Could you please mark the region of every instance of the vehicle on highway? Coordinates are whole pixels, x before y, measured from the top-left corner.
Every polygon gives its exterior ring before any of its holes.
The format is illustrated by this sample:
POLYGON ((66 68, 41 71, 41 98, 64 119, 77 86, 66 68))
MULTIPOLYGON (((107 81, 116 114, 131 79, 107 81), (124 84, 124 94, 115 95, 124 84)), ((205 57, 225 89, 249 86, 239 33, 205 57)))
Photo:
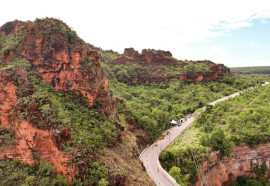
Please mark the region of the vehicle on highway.
POLYGON ((162 132, 161 136, 167 136, 165 135, 169 134, 170 131, 168 130, 163 132, 162 132))

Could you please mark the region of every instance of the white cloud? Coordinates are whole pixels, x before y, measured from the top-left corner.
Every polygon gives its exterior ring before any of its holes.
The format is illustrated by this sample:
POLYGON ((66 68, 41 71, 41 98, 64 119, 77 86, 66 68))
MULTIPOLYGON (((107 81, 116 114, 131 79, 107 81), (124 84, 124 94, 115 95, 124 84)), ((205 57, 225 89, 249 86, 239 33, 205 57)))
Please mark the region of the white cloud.
POLYGON ((261 48, 260 44, 256 43, 251 43, 248 45, 252 48, 261 48))
MULTIPOLYGON (((0 13, 0 25, 15 19, 24 20, 33 20, 37 17, 57 17, 63 20, 75 30, 85 41, 105 49, 112 49, 121 52, 127 47, 133 47, 139 50, 146 48, 152 48, 168 50, 172 51, 175 57, 183 59, 192 56, 192 59, 202 56, 199 51, 187 47, 188 43, 203 41, 207 39, 222 36, 235 29, 252 26, 252 20, 257 19, 263 20, 270 17, 270 5, 269 0, 202 0, 171 0, 167 1, 155 0, 139 0, 135 1, 125 0, 79 0, 75 1, 51 0, 42 1, 28 0, 24 1, 18 0, 10 0, 1 2, 2 9, 0 13)), ((220 48, 216 48, 216 52, 223 52, 220 48)))
POLYGON ((261 59, 263 60, 257 59, 253 60, 253 59, 232 58, 227 58, 229 59, 223 59, 221 63, 226 63, 228 67, 237 67, 254 66, 269 66, 270 62, 270 60, 265 60, 261 59))
POLYGON ((216 46, 215 45, 211 46, 208 50, 208 53, 209 57, 214 56, 220 56, 222 57, 227 55, 227 51, 221 46, 216 46))

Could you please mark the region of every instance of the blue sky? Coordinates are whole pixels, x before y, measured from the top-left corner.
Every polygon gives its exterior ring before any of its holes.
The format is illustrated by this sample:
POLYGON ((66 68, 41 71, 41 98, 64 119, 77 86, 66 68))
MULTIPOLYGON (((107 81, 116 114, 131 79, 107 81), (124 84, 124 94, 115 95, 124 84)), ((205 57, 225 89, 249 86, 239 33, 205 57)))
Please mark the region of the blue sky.
MULTIPOLYGON (((232 66, 254 66, 258 65, 263 66, 263 65, 270 66, 270 19, 266 19, 262 20, 257 19, 250 21, 251 25, 247 27, 237 28, 239 29, 232 30, 221 36, 212 38, 208 38, 202 41, 186 44, 190 47, 198 50, 197 57, 203 59, 214 58, 211 60, 217 61, 221 63, 225 58, 227 61, 227 65, 232 66)), ((218 30, 212 30, 215 31, 220 31, 218 30)))
POLYGON ((122 53, 125 48, 133 47, 139 51, 145 48, 158 49, 171 51, 174 57, 178 59, 199 60, 208 59, 218 63, 222 63, 228 66, 265 66, 270 65, 270 55, 268 51, 270 50, 270 38, 269 34, 270 28, 270 0, 264 0, 167 0, 98 0, 56 0, 37 1, 35 0, 9 0, 1 3, 0 21, 0 25, 16 19, 24 21, 31 20, 35 20, 35 18, 52 17, 61 19, 65 22, 77 32, 79 36, 87 42, 104 49, 111 49, 122 53))

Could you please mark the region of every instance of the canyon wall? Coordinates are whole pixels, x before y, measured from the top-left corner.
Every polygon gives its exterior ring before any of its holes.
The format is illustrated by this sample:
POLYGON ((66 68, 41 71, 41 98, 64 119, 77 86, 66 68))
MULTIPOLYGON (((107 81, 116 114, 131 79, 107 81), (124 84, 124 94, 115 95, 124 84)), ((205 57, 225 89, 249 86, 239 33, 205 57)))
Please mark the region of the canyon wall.
POLYGON ((222 161, 218 160, 216 152, 212 152, 210 156, 210 161, 204 163, 201 169, 201 174, 202 172, 201 178, 197 183, 198 186, 202 183, 207 186, 214 185, 229 185, 229 182, 236 181, 237 176, 244 176, 248 178, 255 177, 253 170, 253 163, 260 165, 266 160, 266 165, 267 169, 266 171, 265 178, 270 178, 270 142, 265 144, 261 144, 255 147, 241 146, 236 147, 233 151, 231 157, 227 158, 226 157, 221 160, 222 161))

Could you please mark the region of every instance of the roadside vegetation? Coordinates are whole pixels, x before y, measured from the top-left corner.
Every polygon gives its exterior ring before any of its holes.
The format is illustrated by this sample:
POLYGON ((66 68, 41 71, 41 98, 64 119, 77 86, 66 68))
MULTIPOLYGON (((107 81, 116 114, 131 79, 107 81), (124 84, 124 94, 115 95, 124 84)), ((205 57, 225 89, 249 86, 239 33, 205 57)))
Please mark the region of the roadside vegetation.
POLYGON ((110 87, 116 97, 123 97, 126 101, 126 109, 121 108, 121 105, 118 105, 119 115, 128 120, 132 120, 136 121, 135 123, 145 129, 154 138, 159 136, 162 131, 170 127, 170 121, 173 119, 178 120, 200 108, 210 102, 220 98, 263 82, 263 79, 259 77, 252 78, 245 76, 227 75, 222 79, 217 79, 213 81, 208 81, 197 83, 174 80, 174 81, 151 84, 147 85, 143 84, 139 84, 133 85, 121 83, 116 79, 110 80, 110 87))
MULTIPOLYGON (((249 91, 238 97, 233 98, 227 101, 219 103, 214 107, 210 106, 196 118, 196 122, 181 135, 179 139, 171 146, 164 150, 161 157, 161 161, 168 171, 175 170, 177 166, 180 170, 177 176, 179 183, 185 184, 196 183, 199 175, 198 168, 204 160, 208 162, 209 158, 208 154, 212 151, 218 151, 218 156, 221 160, 225 156, 230 156, 231 152, 235 145, 239 145, 246 144, 250 146, 253 146, 270 141, 270 94, 269 96, 270 86, 263 86, 249 91)), ((265 180, 257 179, 258 182, 265 182, 265 180)), ((246 180, 246 182, 256 182, 253 180, 246 180)))

